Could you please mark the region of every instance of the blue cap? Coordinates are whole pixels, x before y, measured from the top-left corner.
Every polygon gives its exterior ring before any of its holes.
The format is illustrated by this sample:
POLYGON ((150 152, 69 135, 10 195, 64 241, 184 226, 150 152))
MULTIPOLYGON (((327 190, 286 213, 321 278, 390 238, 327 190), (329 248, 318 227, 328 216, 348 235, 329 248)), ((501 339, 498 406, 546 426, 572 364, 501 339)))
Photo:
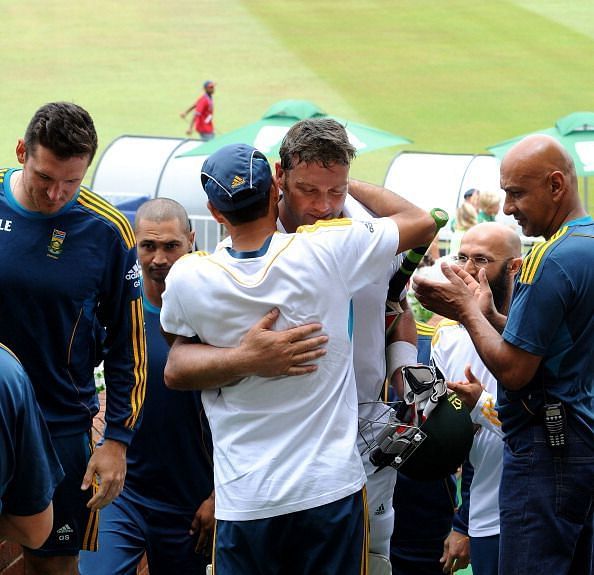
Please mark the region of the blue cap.
POLYGON ((207 88, 207 86, 212 85, 210 84, 215 85, 213 81, 209 80, 208 80, 203 83, 203 88, 207 88))
POLYGON ((220 149, 208 157, 202 166, 201 177, 202 185, 212 205, 217 209, 223 212, 232 212, 246 207, 269 196, 272 179, 271 168, 265 156, 254 147, 244 144, 231 144, 220 149))

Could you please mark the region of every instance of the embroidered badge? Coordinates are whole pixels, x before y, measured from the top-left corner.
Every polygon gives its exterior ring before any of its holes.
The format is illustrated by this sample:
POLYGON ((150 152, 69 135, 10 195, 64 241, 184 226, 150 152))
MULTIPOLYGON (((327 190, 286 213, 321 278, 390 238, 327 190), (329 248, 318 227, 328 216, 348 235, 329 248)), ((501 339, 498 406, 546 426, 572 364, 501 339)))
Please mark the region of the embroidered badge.
POLYGON ((66 234, 66 232, 54 229, 52 235, 52 237, 49 243, 48 248, 47 256, 56 259, 61 255, 63 248, 63 244, 66 234))
POLYGON ((235 175, 231 183, 231 187, 234 188, 235 188, 245 183, 246 180, 242 177, 235 175))

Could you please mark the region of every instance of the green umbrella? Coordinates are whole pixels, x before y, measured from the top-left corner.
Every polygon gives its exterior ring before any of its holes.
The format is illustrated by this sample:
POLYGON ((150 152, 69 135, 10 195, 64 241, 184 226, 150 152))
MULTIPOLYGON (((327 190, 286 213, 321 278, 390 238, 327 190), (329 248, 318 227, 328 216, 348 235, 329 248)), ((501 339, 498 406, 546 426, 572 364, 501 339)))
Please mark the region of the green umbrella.
POLYGON ((283 100, 272 105, 260 120, 217 137, 177 157, 209 155, 226 145, 234 143, 244 143, 254 146, 266 155, 278 157, 280 145, 286 133, 292 125, 303 119, 325 117, 334 119, 341 123, 346 128, 350 142, 356 147, 359 154, 390 146, 412 143, 408 139, 382 130, 345 120, 325 113, 313 103, 303 100, 283 100))
POLYGON ((594 176, 594 112, 575 112, 559 119, 553 127, 522 135, 486 148, 493 153, 497 158, 502 159, 508 150, 525 136, 533 134, 547 134, 558 140, 573 158, 577 174, 584 178, 584 204, 588 207, 587 192, 587 177, 594 176))
MULTIPOLYGON (((573 158, 575 163, 577 174, 585 177, 594 175, 594 112, 576 112, 559 119, 553 127, 536 131, 530 134, 546 134, 555 138, 563 145, 573 158)), ((501 159, 510 148, 529 133, 514 138, 486 148, 497 157, 501 159)))

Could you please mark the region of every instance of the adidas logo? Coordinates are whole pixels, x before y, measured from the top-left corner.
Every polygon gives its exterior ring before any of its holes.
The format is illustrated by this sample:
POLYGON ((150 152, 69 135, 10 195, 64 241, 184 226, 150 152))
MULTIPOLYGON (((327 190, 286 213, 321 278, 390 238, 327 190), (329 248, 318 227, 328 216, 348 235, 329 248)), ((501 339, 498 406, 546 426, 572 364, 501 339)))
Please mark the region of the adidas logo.
POLYGON ((374 511, 374 515, 383 515, 385 512, 385 508, 382 502, 379 507, 374 511))
POLYGON ((67 524, 64 525, 56 531, 57 534, 61 534, 74 533, 74 530, 67 524))
POLYGON ((239 186, 245 183, 246 180, 243 178, 239 176, 235 176, 232 181, 231 183, 231 187, 234 188, 239 186))
POLYGON ((141 269, 137 261, 132 268, 128 271, 125 277, 126 280, 135 280, 141 277, 141 269))

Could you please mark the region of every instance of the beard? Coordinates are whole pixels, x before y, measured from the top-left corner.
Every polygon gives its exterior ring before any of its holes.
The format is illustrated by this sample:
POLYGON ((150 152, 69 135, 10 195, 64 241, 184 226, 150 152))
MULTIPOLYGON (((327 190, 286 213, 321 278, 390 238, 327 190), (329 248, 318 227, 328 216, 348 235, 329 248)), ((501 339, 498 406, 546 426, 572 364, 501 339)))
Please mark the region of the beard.
POLYGON ((158 283, 165 283, 165 279, 169 272, 171 266, 158 267, 154 266, 150 266, 148 270, 148 275, 150 279, 158 283))
POLYGON ((511 288, 508 280, 507 267, 507 263, 505 263, 495 278, 491 281, 489 283, 493 296, 494 304, 498 312, 502 313, 509 301, 509 297, 511 288))

